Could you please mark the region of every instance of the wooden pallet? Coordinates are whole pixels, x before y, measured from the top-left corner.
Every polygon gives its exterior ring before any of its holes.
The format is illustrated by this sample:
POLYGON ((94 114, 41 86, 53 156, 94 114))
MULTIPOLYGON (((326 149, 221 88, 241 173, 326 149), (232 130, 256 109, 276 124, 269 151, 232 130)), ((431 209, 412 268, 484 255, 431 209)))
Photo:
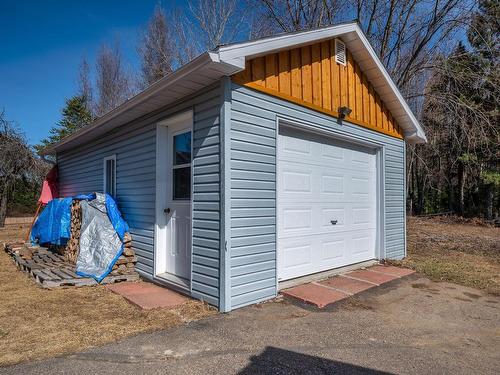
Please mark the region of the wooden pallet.
MULTIPOLYGON (((9 252, 19 269, 30 274, 39 285, 45 288, 72 287, 90 286, 99 284, 92 278, 79 276, 74 271, 75 265, 69 262, 62 256, 42 248, 41 250, 34 250, 31 259, 24 259, 19 255, 14 252, 9 252)), ((139 275, 135 272, 122 275, 109 275, 102 280, 100 284, 107 284, 125 281, 139 281, 139 275)))

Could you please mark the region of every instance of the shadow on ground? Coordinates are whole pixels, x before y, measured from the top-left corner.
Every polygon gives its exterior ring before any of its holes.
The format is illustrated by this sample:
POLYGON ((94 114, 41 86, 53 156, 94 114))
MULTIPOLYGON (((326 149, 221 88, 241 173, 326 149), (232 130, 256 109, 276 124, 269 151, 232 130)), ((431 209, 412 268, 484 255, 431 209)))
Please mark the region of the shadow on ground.
POLYGON ((264 351, 258 355, 250 357, 250 364, 238 373, 242 375, 260 374, 264 375, 287 374, 358 374, 385 375, 390 373, 376 370, 342 362, 304 354, 275 347, 266 347, 264 351))

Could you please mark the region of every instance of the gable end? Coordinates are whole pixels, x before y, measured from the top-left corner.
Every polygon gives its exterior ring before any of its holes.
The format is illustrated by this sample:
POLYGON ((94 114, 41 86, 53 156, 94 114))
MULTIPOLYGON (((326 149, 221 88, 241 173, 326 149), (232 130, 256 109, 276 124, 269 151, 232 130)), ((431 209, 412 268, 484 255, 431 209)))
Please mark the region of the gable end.
POLYGON ((336 63, 338 48, 335 38, 326 41, 254 58, 246 61, 244 70, 232 76, 232 80, 236 83, 310 108, 333 116, 338 118, 338 107, 348 106, 352 111, 346 120, 355 124, 398 138, 403 138, 403 132, 366 76, 360 69, 349 50, 344 46, 346 65, 336 63))

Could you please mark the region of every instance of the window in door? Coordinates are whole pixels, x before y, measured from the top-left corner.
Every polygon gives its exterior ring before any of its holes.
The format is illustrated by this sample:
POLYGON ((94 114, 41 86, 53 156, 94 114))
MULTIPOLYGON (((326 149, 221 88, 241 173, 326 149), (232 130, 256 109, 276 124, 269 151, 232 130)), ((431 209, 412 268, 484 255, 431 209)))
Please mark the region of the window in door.
POLYGON ((113 197, 116 197, 116 154, 111 156, 105 157, 103 161, 104 165, 104 182, 103 191, 113 197))
POLYGON ((173 200, 189 200, 191 197, 191 161, 192 157, 191 152, 191 131, 183 133, 174 136, 173 141, 173 200))

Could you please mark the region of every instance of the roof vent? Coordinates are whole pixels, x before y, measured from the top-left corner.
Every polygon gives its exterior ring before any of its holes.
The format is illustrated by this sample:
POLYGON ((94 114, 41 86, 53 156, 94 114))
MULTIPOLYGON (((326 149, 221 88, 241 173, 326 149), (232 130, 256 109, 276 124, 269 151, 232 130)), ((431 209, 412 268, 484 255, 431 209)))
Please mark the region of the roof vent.
POLYGON ((339 39, 335 39, 335 59, 336 63, 340 64, 345 66, 347 61, 346 54, 346 47, 344 42, 339 39))

